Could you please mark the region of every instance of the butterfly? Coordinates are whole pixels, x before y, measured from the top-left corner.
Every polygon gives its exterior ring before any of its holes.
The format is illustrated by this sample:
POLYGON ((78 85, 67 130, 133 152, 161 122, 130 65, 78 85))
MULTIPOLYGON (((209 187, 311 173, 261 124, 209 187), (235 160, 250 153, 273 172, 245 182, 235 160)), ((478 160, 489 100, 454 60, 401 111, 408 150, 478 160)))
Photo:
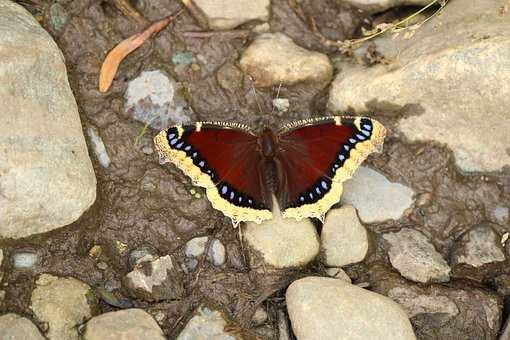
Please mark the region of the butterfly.
POLYGON ((323 220, 327 211, 340 200, 343 182, 351 177, 362 161, 373 151, 381 152, 386 132, 384 126, 374 119, 364 117, 333 116, 296 121, 288 124, 275 133, 267 127, 258 135, 245 125, 225 122, 198 122, 194 124, 172 126, 160 132, 153 140, 163 162, 170 161, 183 171, 195 185, 205 188, 207 196, 213 207, 231 219, 235 228, 242 221, 260 222, 272 218, 273 204, 277 204, 283 216, 299 219, 313 217, 323 220))

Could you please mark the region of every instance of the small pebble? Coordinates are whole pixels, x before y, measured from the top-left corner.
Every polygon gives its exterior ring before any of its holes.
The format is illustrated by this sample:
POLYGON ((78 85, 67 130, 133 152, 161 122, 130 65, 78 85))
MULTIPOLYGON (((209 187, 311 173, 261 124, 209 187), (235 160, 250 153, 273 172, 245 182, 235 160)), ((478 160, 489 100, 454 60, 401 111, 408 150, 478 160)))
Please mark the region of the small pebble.
POLYGON ((186 243, 184 252, 187 257, 197 257, 203 255, 205 251, 205 247, 208 240, 208 236, 205 236, 201 237, 196 237, 192 239, 186 243))
POLYGON ((111 161, 103 141, 99 134, 98 129, 91 127, 87 128, 87 133, 91 141, 93 150, 99 162, 103 168, 108 168, 111 161))
POLYGON ((94 245, 89 251, 89 256, 93 258, 98 259, 102 254, 103 250, 101 246, 99 245, 94 245))
POLYGON ((224 264, 226 259, 226 251, 224 245, 217 239, 215 239, 211 242, 210 247, 207 256, 210 261, 216 266, 220 266, 224 264))
POLYGON ((254 326, 259 326, 263 324, 267 321, 268 317, 268 315, 264 307, 263 306, 259 306, 256 310, 254 314, 252 319, 254 326))
POLYGON ((28 252, 21 252, 13 255, 13 264, 16 269, 29 269, 35 266, 35 265, 38 261, 38 255, 34 253, 28 252))
POLYGON ((145 146, 142 148, 142 152, 147 155, 149 155, 153 154, 154 151, 152 147, 148 146, 145 146))
POLYGON ((349 283, 352 283, 352 281, 350 277, 341 269, 343 268, 335 267, 330 267, 332 268, 327 268, 326 271, 327 275, 333 278, 339 279, 349 283))
POLYGON ((194 59, 193 57, 193 53, 189 51, 179 51, 181 52, 177 52, 172 55, 172 63, 177 66, 188 66, 192 64, 194 59))

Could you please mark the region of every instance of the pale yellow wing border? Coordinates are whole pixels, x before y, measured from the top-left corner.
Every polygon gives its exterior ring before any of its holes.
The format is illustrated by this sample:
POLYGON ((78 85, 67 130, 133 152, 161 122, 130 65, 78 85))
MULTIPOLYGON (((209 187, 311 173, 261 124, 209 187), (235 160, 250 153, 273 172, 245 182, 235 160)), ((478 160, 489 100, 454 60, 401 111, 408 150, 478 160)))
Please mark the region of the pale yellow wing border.
POLYGON ((331 189, 322 198, 316 202, 293 208, 289 208, 283 211, 282 215, 300 220, 303 218, 312 217, 319 218, 322 222, 326 213, 333 205, 339 202, 342 192, 343 186, 343 182, 351 178, 358 167, 372 152, 381 152, 386 134, 386 128, 376 120, 366 117, 347 117, 333 116, 294 122, 282 128, 283 131, 288 131, 304 125, 312 125, 322 121, 335 121, 339 126, 341 123, 341 119, 354 119, 354 125, 361 131, 361 120, 366 119, 370 120, 372 124, 372 129, 370 138, 362 142, 358 142, 355 147, 350 150, 349 156, 337 171, 332 179, 331 189))
MULTIPOLYGON (((233 204, 221 197, 219 190, 209 175, 201 171, 200 167, 196 166, 191 158, 187 155, 185 151, 174 149, 169 145, 167 137, 167 130, 162 130, 154 139, 154 143, 159 153, 160 157, 169 161, 176 165, 180 170, 192 180, 193 184, 205 188, 207 197, 211 203, 212 207, 220 211, 232 220, 234 227, 237 227, 238 223, 242 221, 252 221, 258 223, 272 218, 271 211, 264 209, 255 209, 248 207, 240 207, 233 204)), ((182 135, 182 127, 176 126, 179 133, 179 139, 182 135)), ((202 124, 197 123, 197 130, 200 130, 202 124)))

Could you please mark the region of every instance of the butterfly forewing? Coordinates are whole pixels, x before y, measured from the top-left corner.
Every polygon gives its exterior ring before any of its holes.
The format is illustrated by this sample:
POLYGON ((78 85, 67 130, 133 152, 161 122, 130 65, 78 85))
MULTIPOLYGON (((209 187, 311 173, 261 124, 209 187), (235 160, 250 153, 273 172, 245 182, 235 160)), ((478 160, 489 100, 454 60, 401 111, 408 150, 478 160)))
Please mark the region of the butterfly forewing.
POLYGON ((175 164, 198 185, 206 188, 207 197, 215 208, 221 211, 235 222, 242 221, 260 221, 271 218, 271 213, 267 207, 260 183, 260 154, 257 149, 257 137, 247 130, 226 124, 198 123, 193 125, 183 126, 175 126, 161 132, 155 138, 155 144, 161 155, 175 164))

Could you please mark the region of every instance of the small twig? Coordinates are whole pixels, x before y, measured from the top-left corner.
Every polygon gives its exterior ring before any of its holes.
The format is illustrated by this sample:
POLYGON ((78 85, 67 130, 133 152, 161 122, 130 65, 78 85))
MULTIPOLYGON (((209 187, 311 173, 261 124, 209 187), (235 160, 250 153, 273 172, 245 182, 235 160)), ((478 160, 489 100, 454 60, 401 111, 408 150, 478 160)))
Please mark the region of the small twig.
POLYGON ((301 18, 308 26, 311 32, 319 38, 321 44, 326 47, 335 47, 344 52, 350 51, 353 47, 357 47, 364 42, 374 38, 388 31, 393 30, 404 24, 406 24, 412 19, 421 13, 425 11, 435 4, 439 4, 440 8, 429 17, 424 20, 420 25, 426 22, 439 13, 446 5, 449 0, 433 0, 424 7, 405 18, 394 24, 389 24, 382 29, 374 33, 362 38, 340 41, 331 40, 323 35, 318 28, 315 19, 312 17, 307 17, 300 5, 296 0, 288 0, 289 6, 293 9, 297 16, 301 18))
POLYGON ((109 90, 120 64, 125 57, 140 46, 147 40, 170 24, 182 11, 179 11, 177 14, 166 17, 154 23, 142 32, 134 35, 122 41, 108 53, 103 63, 100 71, 99 86, 99 92, 105 92, 109 90))
POLYGON ((222 31, 192 31, 182 32, 182 35, 187 38, 212 38, 210 37, 219 38, 233 39, 238 38, 246 38, 250 34, 250 30, 224 30, 222 31))
POLYGON ((150 22, 139 12, 132 6, 128 0, 112 0, 115 7, 119 10, 126 16, 131 18, 135 21, 142 27, 143 27, 147 26, 150 22))

